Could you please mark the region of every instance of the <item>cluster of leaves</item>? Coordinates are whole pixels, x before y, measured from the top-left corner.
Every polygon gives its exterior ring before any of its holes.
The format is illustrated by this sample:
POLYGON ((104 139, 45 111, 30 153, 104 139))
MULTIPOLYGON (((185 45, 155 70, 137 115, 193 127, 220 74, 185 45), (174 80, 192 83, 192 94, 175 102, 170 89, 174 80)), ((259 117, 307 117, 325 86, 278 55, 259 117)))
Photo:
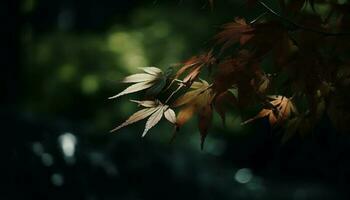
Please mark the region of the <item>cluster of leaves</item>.
POLYGON ((350 3, 331 0, 277 0, 279 7, 278 12, 262 1, 256 0, 251 0, 247 3, 254 9, 264 10, 262 14, 250 22, 243 18, 237 16, 233 21, 223 25, 221 31, 214 37, 215 42, 211 48, 203 53, 189 59, 178 66, 169 69, 165 72, 155 67, 142 68, 145 73, 136 74, 126 77, 122 82, 134 84, 112 98, 139 91, 146 90, 145 101, 133 101, 146 108, 135 113, 125 122, 112 131, 148 117, 145 130, 143 135, 160 121, 163 115, 170 122, 175 125, 177 132, 192 116, 197 115, 202 147, 212 120, 213 112, 217 112, 225 123, 225 114, 230 108, 240 110, 250 107, 260 106, 261 110, 256 116, 242 123, 248 123, 259 118, 267 118, 272 127, 285 127, 285 140, 295 133, 304 134, 310 132, 315 125, 322 117, 327 116, 340 132, 350 132, 350 110, 348 105, 350 81, 350 16, 350 3), (206 74, 211 83, 204 80, 203 74, 206 74), (326 11, 319 12, 319 7, 326 8, 326 11), (179 109, 177 116, 172 109, 179 109))

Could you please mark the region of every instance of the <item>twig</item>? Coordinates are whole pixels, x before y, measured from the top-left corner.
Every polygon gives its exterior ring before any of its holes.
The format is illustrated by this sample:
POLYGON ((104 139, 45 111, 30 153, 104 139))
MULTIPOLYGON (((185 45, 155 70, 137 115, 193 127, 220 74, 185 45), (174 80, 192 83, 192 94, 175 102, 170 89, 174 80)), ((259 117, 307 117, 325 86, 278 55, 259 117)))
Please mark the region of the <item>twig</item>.
POLYGON ((170 94, 170 95, 165 102, 166 103, 171 99, 173 95, 177 93, 183 86, 183 84, 180 84, 178 88, 170 94))
POLYGON ((261 14, 256 18, 249 23, 252 24, 253 24, 260 20, 261 18, 265 16, 268 12, 265 12, 261 14))
POLYGON ((350 32, 327 32, 317 29, 316 29, 299 24, 293 21, 288 18, 281 15, 275 11, 270 7, 263 2, 259 0, 258 3, 262 6, 269 12, 280 19, 281 20, 286 22, 294 26, 295 28, 300 29, 307 31, 317 33, 326 36, 350 36, 350 32))

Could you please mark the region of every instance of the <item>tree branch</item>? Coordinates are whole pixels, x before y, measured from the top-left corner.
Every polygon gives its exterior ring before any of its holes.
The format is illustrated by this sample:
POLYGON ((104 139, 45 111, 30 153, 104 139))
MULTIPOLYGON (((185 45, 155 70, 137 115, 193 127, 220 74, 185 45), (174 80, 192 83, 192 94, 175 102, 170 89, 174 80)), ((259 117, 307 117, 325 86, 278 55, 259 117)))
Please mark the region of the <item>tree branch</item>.
POLYGON ((317 29, 316 29, 299 24, 293 21, 288 18, 283 16, 275 11, 270 7, 260 0, 258 0, 258 3, 266 9, 267 11, 281 20, 286 22, 292 25, 298 29, 303 29, 301 30, 317 33, 326 36, 350 36, 350 32, 328 32, 317 29))

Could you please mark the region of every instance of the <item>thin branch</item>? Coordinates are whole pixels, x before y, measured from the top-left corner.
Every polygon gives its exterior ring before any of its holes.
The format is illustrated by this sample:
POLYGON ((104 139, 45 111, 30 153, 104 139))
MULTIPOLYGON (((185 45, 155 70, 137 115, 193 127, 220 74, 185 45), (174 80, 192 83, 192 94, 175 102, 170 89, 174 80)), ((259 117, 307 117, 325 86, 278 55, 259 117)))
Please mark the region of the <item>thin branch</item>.
POLYGON ((269 12, 265 12, 261 14, 256 18, 249 23, 252 24, 253 24, 257 22, 267 14, 269 12))
POLYGON ((172 92, 165 102, 165 104, 168 103, 168 102, 173 96, 174 95, 185 85, 181 84, 180 84, 178 88, 176 90, 172 92))
POLYGON ((270 7, 263 2, 259 0, 258 3, 262 6, 269 12, 280 19, 281 20, 286 22, 292 25, 298 29, 303 29, 301 30, 317 33, 326 36, 350 36, 350 32, 327 32, 317 29, 316 29, 299 24, 283 16, 275 11, 270 7))

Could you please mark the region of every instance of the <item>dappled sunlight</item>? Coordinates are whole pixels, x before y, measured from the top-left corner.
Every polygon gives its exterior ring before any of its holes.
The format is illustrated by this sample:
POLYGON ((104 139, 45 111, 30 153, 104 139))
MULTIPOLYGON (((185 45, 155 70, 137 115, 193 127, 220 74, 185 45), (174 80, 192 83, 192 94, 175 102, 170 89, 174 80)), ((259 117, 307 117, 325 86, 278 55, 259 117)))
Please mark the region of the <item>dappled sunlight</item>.
POLYGON ((77 77, 77 71, 78 73, 77 67, 71 64, 65 64, 60 67, 59 66, 58 73, 58 74, 60 78, 63 82, 68 82, 72 81, 75 77, 76 75, 77 77))
POLYGON ((137 66, 147 66, 148 64, 146 57, 145 58, 144 48, 142 44, 142 34, 141 37, 136 34, 131 34, 124 32, 117 32, 109 35, 108 40, 108 45, 109 49, 116 53, 120 58, 120 67, 124 68, 130 72, 134 72, 137 66))
POLYGON ((100 86, 100 82, 97 76, 93 75, 87 75, 83 77, 81 81, 81 89, 83 93, 88 94, 94 94, 98 90, 100 86))

